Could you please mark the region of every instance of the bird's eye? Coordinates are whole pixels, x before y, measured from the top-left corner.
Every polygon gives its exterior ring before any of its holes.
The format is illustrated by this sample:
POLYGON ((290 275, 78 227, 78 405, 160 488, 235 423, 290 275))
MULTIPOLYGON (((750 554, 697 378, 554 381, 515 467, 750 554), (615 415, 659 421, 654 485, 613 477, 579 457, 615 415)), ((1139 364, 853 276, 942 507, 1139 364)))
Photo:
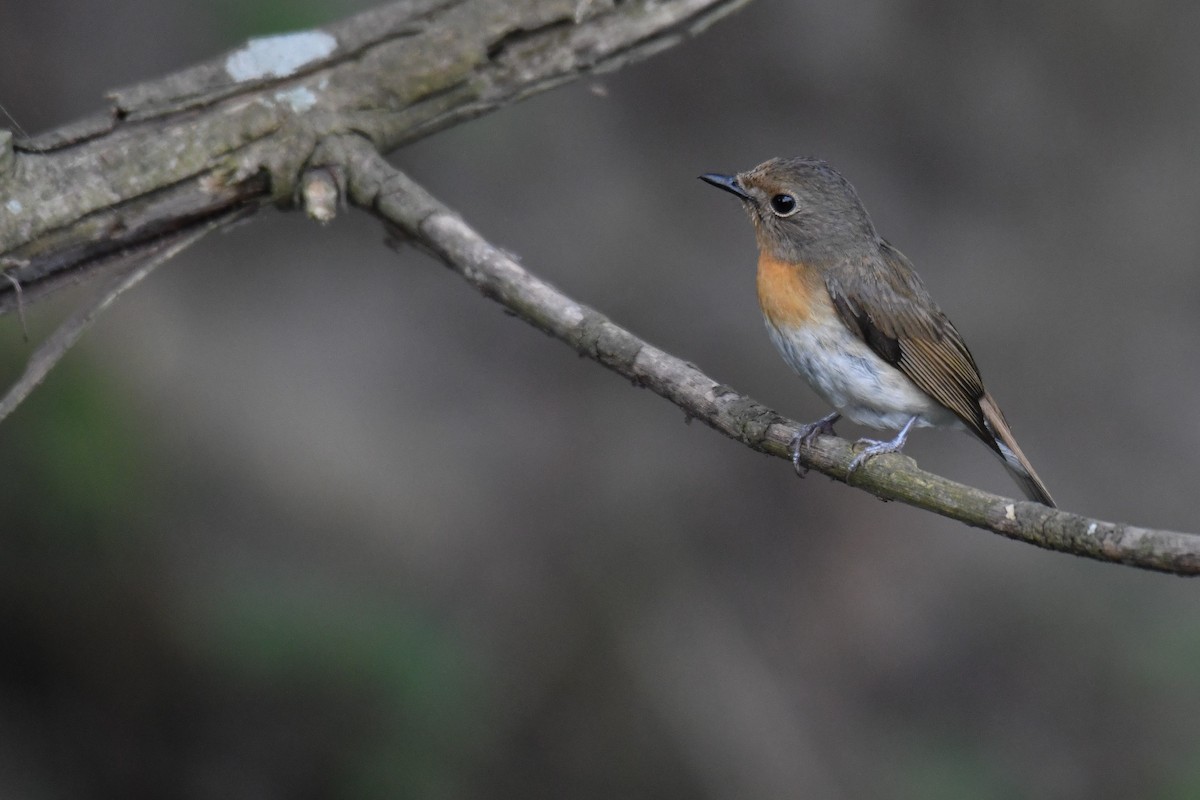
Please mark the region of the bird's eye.
POLYGON ((770 203, 772 209, 779 217, 786 217, 791 215, 797 211, 797 204, 795 198, 789 194, 778 194, 771 198, 770 203))

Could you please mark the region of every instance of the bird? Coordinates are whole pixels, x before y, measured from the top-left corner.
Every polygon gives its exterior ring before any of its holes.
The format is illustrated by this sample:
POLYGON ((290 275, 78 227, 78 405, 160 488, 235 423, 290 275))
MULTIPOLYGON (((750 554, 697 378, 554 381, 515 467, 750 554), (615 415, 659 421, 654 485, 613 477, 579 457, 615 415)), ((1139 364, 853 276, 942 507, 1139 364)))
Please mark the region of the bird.
POLYGON ((823 159, 801 157, 771 159, 748 171, 734 174, 705 173, 700 179, 739 198, 753 222, 758 249, 757 294, 769 336, 784 359, 834 411, 816 422, 801 427, 791 443, 792 462, 800 473, 799 446, 812 444, 818 435, 835 435, 833 424, 843 417, 869 428, 899 430, 892 440, 859 439, 847 477, 873 456, 901 451, 913 427, 963 428, 983 442, 1000 460, 1028 499, 1055 508, 1054 500, 1016 441, 996 401, 985 388, 977 365, 959 332, 935 302, 908 259, 879 234, 852 184, 823 159))

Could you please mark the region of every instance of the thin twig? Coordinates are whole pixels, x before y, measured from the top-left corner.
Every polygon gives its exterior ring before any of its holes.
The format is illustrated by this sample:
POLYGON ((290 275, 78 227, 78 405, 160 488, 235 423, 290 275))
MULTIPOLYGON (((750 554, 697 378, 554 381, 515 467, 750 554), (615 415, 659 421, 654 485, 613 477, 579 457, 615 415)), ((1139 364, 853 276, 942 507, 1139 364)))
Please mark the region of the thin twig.
POLYGON ((22 260, 0 258, 0 274, 10 282, 13 287, 16 299, 16 306, 19 322, 21 326, 24 341, 29 342, 28 326, 25 313, 23 289, 19 280, 8 270, 28 263, 22 260))
POLYGON ((65 320, 31 355, 22 374, 0 401, 0 421, 4 420, 45 378, 49 372, 79 340, 83 334, 108 307, 122 294, 137 284, 163 263, 194 243, 210 231, 231 221, 235 215, 228 215, 171 238, 158 241, 152 246, 120 257, 123 262, 97 294, 65 320))

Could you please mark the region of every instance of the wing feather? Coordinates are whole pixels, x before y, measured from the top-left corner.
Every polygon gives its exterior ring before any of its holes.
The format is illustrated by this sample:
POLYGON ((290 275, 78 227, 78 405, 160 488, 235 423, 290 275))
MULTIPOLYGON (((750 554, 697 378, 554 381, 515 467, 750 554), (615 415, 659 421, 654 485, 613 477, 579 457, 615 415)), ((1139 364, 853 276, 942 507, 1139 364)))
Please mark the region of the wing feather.
POLYGON ((873 263, 863 264, 847 263, 826 271, 826 284, 840 319, 880 357, 903 373, 923 391, 955 413, 970 430, 990 447, 999 452, 996 439, 988 429, 980 403, 986 393, 975 362, 957 330, 936 305, 905 257, 885 241, 880 240, 879 255, 864 256, 873 263))

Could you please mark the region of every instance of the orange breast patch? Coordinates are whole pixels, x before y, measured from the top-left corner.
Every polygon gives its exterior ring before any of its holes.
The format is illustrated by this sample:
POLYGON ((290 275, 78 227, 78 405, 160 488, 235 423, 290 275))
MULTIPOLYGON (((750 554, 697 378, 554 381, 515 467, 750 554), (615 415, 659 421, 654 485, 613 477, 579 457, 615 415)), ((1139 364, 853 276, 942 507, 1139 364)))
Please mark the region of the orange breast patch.
POLYGON ((757 271, 757 287, 760 305, 765 316, 773 325, 796 326, 811 321, 815 313, 819 313, 820 300, 824 298, 824 289, 815 271, 780 260, 763 251, 759 257, 757 271))

